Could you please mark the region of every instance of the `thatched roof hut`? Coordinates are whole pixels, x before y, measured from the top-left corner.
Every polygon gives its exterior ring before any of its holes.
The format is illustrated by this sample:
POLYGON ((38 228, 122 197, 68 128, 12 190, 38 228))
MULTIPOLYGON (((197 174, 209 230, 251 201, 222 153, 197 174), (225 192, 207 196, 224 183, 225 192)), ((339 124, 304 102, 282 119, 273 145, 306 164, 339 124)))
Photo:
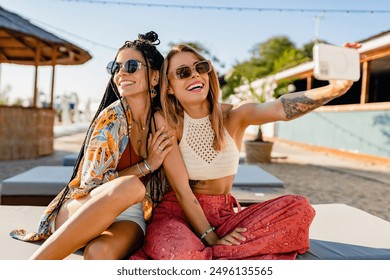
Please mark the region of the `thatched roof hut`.
POLYGON ((34 89, 34 101, 33 106, 36 106, 37 92, 37 66, 53 66, 51 104, 52 102, 54 85, 55 65, 79 65, 85 63, 93 57, 87 51, 37 26, 20 16, 4 9, 0 5, 0 63, 8 63, 24 65, 31 65, 36 67, 36 71, 34 89))

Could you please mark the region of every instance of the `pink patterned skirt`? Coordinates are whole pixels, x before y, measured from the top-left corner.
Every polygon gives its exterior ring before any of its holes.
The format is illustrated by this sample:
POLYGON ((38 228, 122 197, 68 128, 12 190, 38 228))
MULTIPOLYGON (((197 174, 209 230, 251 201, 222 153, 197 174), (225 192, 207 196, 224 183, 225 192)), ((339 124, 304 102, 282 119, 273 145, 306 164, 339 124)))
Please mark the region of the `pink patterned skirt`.
POLYGON ((226 235, 238 227, 244 227, 248 229, 243 234, 247 240, 239 245, 225 245, 205 246, 200 240, 196 233, 192 231, 191 226, 186 218, 182 209, 173 191, 164 196, 163 200, 154 211, 151 223, 148 226, 143 247, 129 259, 153 259, 157 260, 168 259, 179 259, 183 260, 198 259, 202 260, 217 259, 295 259, 297 255, 305 253, 309 248, 309 228, 315 215, 315 211, 306 198, 296 195, 287 195, 250 206, 236 213, 234 209, 235 199, 232 195, 213 195, 195 194, 206 215, 210 224, 216 228, 216 234, 221 237, 226 235))

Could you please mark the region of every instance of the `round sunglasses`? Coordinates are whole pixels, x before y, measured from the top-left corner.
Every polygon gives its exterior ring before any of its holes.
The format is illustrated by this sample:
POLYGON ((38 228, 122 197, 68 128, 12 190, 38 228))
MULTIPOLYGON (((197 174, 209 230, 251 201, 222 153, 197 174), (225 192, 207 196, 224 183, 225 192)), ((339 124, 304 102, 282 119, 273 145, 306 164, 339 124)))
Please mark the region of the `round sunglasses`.
POLYGON ((199 74, 203 74, 211 72, 212 68, 211 62, 209 60, 205 60, 203 61, 199 61, 194 64, 193 67, 187 66, 181 66, 177 68, 170 74, 174 76, 174 78, 179 80, 181 79, 185 79, 191 76, 192 74, 193 69, 199 73, 199 74))
POLYGON ((107 72, 111 75, 114 75, 119 72, 122 67, 124 67, 124 69, 128 74, 134 73, 138 70, 142 69, 142 66, 146 66, 146 65, 137 60, 133 59, 131 59, 122 64, 116 61, 113 61, 109 62, 106 68, 107 72))

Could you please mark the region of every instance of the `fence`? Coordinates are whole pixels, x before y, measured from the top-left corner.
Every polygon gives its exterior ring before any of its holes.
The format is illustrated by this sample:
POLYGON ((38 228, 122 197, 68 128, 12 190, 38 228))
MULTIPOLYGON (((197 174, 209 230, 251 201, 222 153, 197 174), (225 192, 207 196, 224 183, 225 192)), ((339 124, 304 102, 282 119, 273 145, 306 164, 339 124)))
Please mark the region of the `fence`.
POLYGON ((30 108, 16 107, 0 106, 0 160, 30 159, 52 154, 54 150, 53 145, 54 135, 53 131, 54 119, 54 112, 52 109, 30 108))

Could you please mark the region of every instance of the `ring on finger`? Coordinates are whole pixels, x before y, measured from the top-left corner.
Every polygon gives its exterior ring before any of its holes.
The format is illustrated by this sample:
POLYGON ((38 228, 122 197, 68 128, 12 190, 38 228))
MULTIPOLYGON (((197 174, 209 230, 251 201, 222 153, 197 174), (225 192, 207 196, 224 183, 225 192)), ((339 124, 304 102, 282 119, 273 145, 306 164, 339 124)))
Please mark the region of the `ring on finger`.
POLYGON ((163 148, 159 145, 158 148, 161 152, 162 151, 165 149, 163 148))

